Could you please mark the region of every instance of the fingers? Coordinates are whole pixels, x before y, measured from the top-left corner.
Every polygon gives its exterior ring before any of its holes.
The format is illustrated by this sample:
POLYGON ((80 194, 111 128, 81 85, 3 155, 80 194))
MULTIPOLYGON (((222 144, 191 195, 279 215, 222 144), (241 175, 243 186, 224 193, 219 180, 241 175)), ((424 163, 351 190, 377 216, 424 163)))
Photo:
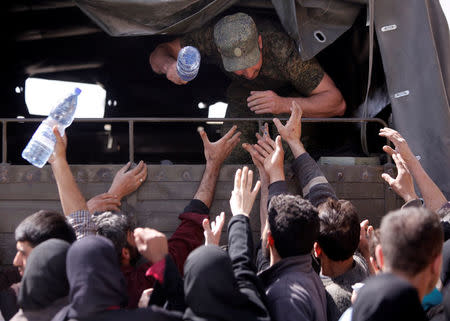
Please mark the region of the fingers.
POLYGON ((241 185, 241 180, 242 170, 240 169, 239 168, 236 172, 235 177, 234 190, 239 190, 241 185))
POLYGON ((365 230, 368 228, 369 224, 369 220, 365 219, 367 220, 363 220, 360 224, 360 227, 365 230))
POLYGON ((294 119, 301 119, 303 112, 303 110, 299 104, 293 100, 292 102, 291 113, 291 117, 294 119))
POLYGON ((241 132, 238 132, 234 134, 231 139, 229 139, 228 143, 230 144, 233 149, 238 143, 239 143, 240 139, 241 132))
POLYGON ((247 99, 247 101, 248 103, 253 101, 262 97, 265 97, 267 95, 267 91, 252 91, 251 90, 250 95, 247 99))
POLYGON ((264 158, 268 157, 270 153, 268 152, 264 149, 258 144, 254 144, 256 145, 253 145, 255 150, 264 158))
POLYGON ((59 143, 63 143, 64 142, 62 137, 61 136, 59 131, 58 126, 54 125, 52 130, 57 142, 59 143))
POLYGON ((259 192, 261 185, 261 184, 260 180, 258 180, 255 185, 254 190, 253 188, 252 195, 253 193, 256 198, 256 194, 259 192))
POLYGON ((221 212, 219 216, 216 217, 216 229, 217 231, 221 231, 224 225, 225 221, 225 213, 223 212, 221 212))
POLYGON ((385 152, 391 156, 394 154, 396 154, 396 151, 389 146, 388 145, 384 145, 386 146, 382 146, 384 147, 382 148, 384 152, 385 152))
POLYGON ((249 169, 248 174, 246 185, 246 189, 250 191, 252 187, 253 179, 253 172, 254 171, 250 170, 249 169))
POLYGON ((131 164, 131 162, 129 162, 123 166, 118 172, 119 173, 124 173, 130 168, 131 164))
POLYGON ((247 143, 245 143, 241 146, 248 152, 249 152, 252 158, 252 159, 256 166, 263 166, 264 161, 264 157, 256 150, 256 145, 252 145, 247 143))
POLYGON ((246 188, 248 179, 248 167, 246 166, 244 166, 241 177, 240 188, 242 190, 246 188))
MULTIPOLYGON (((221 138, 224 139, 228 139, 233 136, 234 132, 236 131, 237 127, 236 125, 233 125, 231 129, 221 138)), ((205 134, 206 136, 206 133, 205 134)), ((209 143, 209 140, 208 141, 209 143)))
MULTIPOLYGON (((267 103, 267 98, 265 97, 254 97, 252 100, 248 101, 248 107, 254 107, 265 103, 266 101, 267 103)), ((252 97, 251 95, 250 97, 252 97)))
POLYGON ((276 127, 278 132, 281 133, 285 128, 285 127, 278 118, 274 118, 273 121, 276 127))
POLYGON ((394 183, 395 181, 396 180, 389 175, 390 174, 384 173, 380 176, 390 185, 388 186, 392 186, 394 183))
POLYGON ((258 145, 261 146, 269 155, 272 151, 273 153, 273 147, 270 143, 271 139, 266 136, 264 138, 262 137, 257 133, 256 132, 256 136, 258 140, 258 145))
POLYGON ((203 228, 206 233, 211 233, 211 231, 209 219, 204 219, 202 222, 202 224, 203 228))
POLYGON ((276 143, 276 150, 279 151, 283 151, 282 143, 281 138, 281 137, 279 134, 276 138, 275 145, 276 143))
POLYGON ((210 143, 210 142, 206 133, 207 132, 205 132, 203 127, 198 127, 198 131, 200 136, 202 140, 204 145, 206 145, 210 143))

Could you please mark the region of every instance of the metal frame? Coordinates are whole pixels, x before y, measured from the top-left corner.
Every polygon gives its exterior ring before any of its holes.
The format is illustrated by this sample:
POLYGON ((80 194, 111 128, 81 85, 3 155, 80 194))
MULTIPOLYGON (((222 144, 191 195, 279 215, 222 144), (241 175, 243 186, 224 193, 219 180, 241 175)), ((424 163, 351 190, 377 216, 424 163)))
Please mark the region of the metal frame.
MULTIPOLYGON (((241 122, 245 121, 268 122, 272 121, 273 118, 183 118, 162 118, 154 117, 152 118, 102 118, 100 119, 94 118, 77 119, 73 122, 86 123, 110 123, 114 122, 129 123, 129 159, 132 163, 134 160, 134 123, 156 123, 205 122, 241 122)), ((301 123, 364 123, 373 122, 378 123, 385 127, 388 127, 384 120, 377 118, 303 118, 301 123)), ((22 123, 29 122, 34 123, 41 122, 46 118, 19 119, 15 118, 0 118, 0 121, 2 125, 2 164, 7 164, 7 123, 22 123)), ((388 154, 388 162, 391 163, 391 160, 388 154)), ((286 120, 289 118, 280 118, 280 120, 286 120)), ((389 146, 389 141, 387 138, 387 143, 389 146)))

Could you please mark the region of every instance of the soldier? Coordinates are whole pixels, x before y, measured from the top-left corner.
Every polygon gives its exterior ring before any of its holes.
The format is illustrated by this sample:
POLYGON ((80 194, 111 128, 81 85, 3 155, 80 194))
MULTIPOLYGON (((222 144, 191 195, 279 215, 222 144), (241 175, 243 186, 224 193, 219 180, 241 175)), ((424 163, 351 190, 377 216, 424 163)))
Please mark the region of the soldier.
MULTIPOLYGON (((315 59, 305 61, 301 59, 294 41, 275 23, 265 21, 259 25, 259 33, 254 20, 248 15, 241 12, 221 18, 218 22, 192 32, 172 41, 158 45, 150 56, 150 64, 156 73, 165 75, 173 83, 181 85, 187 83, 179 78, 176 68, 176 60, 181 47, 192 46, 197 48, 203 57, 207 57, 209 61, 219 65, 232 80, 231 84, 227 90, 228 105, 226 117, 255 117, 267 117, 267 114, 289 114, 293 100, 302 107, 304 117, 330 117, 343 115, 346 108, 344 99, 332 80, 323 70, 315 59)), ((242 133, 241 139, 245 142, 250 142, 257 131, 257 123, 241 124, 238 125, 242 133)), ((242 149, 236 149, 228 160, 232 163, 250 163, 249 155, 242 149)), ((224 124, 223 133, 227 131, 232 124, 224 124)))

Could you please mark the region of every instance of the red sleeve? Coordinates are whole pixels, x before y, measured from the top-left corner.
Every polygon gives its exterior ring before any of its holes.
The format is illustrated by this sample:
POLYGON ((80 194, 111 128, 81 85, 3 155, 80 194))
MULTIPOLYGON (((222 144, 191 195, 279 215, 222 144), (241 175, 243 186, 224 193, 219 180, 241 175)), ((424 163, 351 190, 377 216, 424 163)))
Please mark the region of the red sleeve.
POLYGON ((204 237, 202 223, 203 219, 209 218, 209 214, 201 214, 193 212, 184 212, 178 218, 182 221, 170 239, 168 240, 169 252, 173 259, 182 276, 183 274, 183 267, 189 253, 199 246, 204 244, 204 237))

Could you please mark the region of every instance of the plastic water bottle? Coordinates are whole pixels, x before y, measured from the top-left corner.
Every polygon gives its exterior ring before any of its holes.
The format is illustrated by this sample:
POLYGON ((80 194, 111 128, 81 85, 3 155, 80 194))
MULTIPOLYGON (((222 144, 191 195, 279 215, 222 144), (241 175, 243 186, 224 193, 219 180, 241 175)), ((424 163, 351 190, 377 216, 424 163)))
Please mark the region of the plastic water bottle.
POLYGON ((184 81, 191 81, 197 76, 200 65, 200 61, 201 59, 200 54, 197 48, 190 46, 186 46, 181 49, 178 55, 177 60, 177 72, 179 77, 184 81))
POLYGON ((35 166, 41 168, 45 165, 53 151, 56 142, 56 138, 53 133, 53 128, 56 124, 62 137, 65 130, 72 123, 76 109, 78 96, 81 92, 81 89, 76 88, 73 93, 67 97, 52 110, 47 118, 40 125, 25 148, 22 153, 22 157, 35 166))

